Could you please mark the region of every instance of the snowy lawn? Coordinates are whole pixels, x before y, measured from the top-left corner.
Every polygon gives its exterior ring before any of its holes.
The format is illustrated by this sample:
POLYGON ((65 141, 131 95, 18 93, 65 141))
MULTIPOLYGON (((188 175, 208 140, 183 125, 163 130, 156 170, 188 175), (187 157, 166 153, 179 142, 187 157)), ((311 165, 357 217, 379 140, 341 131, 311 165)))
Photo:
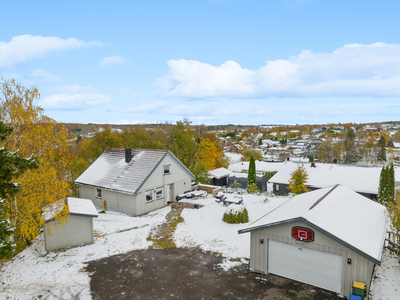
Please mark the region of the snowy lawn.
POLYGON ((387 249, 385 249, 382 260, 382 266, 376 266, 372 282, 371 283, 371 290, 370 292, 371 296, 370 298, 374 300, 385 300, 400 299, 400 265, 396 256, 387 249))
POLYGON ((205 251, 212 251, 220 253, 225 257, 234 258, 249 258, 250 254, 250 234, 238 234, 238 230, 244 228, 287 200, 289 197, 272 197, 264 195, 255 195, 247 194, 243 196, 243 204, 248 211, 249 217, 249 223, 243 224, 228 224, 222 221, 223 214, 227 208, 220 203, 215 203, 215 198, 211 198, 195 200, 184 200, 186 202, 205 205, 200 209, 184 209, 181 215, 184 219, 184 222, 179 224, 175 232, 174 236, 177 247, 199 247, 205 251), (263 201, 268 197, 268 202, 263 201))
POLYGON ((90 292, 90 278, 85 270, 86 262, 138 249, 147 249, 150 242, 146 240, 151 229, 165 221, 165 217, 170 210, 169 206, 140 217, 131 217, 125 214, 109 211, 105 214, 99 214, 99 218, 94 218, 95 242, 90 245, 82 246, 56 252, 45 252, 43 233, 34 241, 32 246, 20 253, 11 261, 3 265, 0 271, 0 299, 36 299, 40 294, 45 299, 77 299, 77 295, 82 299, 91 299, 90 292))

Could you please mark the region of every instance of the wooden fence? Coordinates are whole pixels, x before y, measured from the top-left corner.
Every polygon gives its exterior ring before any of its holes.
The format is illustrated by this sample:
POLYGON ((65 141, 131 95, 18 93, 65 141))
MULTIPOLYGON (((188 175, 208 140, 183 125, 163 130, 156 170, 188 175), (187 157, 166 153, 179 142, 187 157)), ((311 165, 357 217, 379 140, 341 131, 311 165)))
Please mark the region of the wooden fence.
POLYGON ((400 256, 400 233, 396 233, 391 231, 387 231, 386 236, 385 243, 385 247, 394 252, 398 255, 400 256))

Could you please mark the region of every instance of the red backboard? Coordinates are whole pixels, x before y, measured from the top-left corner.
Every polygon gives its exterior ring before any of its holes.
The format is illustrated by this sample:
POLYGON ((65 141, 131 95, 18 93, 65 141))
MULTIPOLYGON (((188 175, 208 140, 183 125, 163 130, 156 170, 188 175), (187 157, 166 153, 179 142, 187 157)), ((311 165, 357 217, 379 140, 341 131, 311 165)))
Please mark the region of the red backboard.
POLYGON ((300 227, 293 227, 292 230, 292 237, 297 240, 305 242, 310 242, 314 241, 314 233, 311 229, 300 227))

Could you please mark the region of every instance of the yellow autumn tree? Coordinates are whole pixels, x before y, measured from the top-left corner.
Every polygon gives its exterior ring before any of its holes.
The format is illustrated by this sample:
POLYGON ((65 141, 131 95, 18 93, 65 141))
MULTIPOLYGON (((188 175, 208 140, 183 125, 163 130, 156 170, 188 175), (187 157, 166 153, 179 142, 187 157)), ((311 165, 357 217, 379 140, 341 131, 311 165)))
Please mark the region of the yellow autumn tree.
POLYGON ((288 189, 293 193, 297 195, 300 194, 304 193, 309 191, 305 184, 306 184, 308 180, 308 176, 307 172, 304 167, 304 165, 299 165, 297 169, 293 172, 291 174, 291 179, 289 180, 289 184, 288 189))
MULTIPOLYGON (((70 158, 67 141, 67 130, 63 125, 44 115, 44 110, 36 104, 40 96, 39 92, 36 87, 26 88, 13 80, 0 79, 0 118, 8 125, 15 129, 5 142, 9 151, 17 151, 26 157, 33 155, 39 159, 39 168, 25 173, 17 180, 21 185, 21 189, 12 203, 10 209, 10 218, 16 228, 15 237, 24 240, 29 244, 38 234, 44 223, 43 212, 46 207, 58 200, 66 198, 69 192, 69 187, 67 180, 66 166, 70 158)), ((66 205, 60 214, 58 211, 58 216, 63 224, 68 217, 66 205)))
POLYGON ((217 148, 214 143, 208 140, 202 139, 201 139, 199 144, 199 148, 197 152, 195 153, 194 158, 195 164, 200 161, 204 162, 204 166, 207 170, 211 170, 215 169, 217 159, 219 158, 219 153, 217 148))

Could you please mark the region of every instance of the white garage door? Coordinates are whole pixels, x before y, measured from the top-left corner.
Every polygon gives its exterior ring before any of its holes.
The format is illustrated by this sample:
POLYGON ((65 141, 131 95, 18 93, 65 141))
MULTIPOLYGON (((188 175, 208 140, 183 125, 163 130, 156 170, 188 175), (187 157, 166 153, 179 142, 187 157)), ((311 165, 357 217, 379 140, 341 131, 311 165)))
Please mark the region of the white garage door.
POLYGON ((269 239, 268 264, 268 272, 274 274, 319 287, 332 291, 340 293, 341 282, 342 256, 310 249, 304 248, 270 240, 269 239))

